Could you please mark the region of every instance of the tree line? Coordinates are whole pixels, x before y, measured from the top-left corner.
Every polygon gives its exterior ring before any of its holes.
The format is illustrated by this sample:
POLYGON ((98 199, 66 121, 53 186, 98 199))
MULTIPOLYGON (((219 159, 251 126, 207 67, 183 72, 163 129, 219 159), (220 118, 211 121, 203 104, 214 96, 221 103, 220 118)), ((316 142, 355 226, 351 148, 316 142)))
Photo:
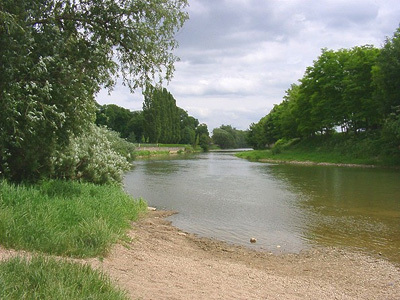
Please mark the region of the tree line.
POLYGON ((208 127, 205 123, 200 124, 198 120, 176 105, 176 101, 172 94, 165 88, 159 87, 149 86, 144 93, 143 110, 137 111, 132 111, 114 104, 98 105, 96 119, 96 125, 105 126, 119 133, 121 137, 132 143, 155 143, 178 144, 189 144, 194 146, 198 145, 207 152, 212 143, 223 149, 244 148, 249 146, 246 139, 247 131, 238 130, 230 125, 223 125, 213 130, 211 138, 208 127))
POLYGON ((137 111, 131 111, 125 108, 112 104, 108 105, 98 106, 96 121, 97 125, 103 125, 115 131, 120 133, 121 137, 133 143, 158 143, 199 145, 206 148, 209 143, 209 132, 206 124, 200 124, 198 120, 176 105, 176 101, 172 94, 164 88, 160 87, 149 86, 144 93, 143 110, 137 111))
POLYGON ((317 135, 329 135, 338 131, 348 135, 367 134, 378 134, 394 145, 400 145, 400 28, 398 28, 392 38, 387 38, 383 47, 379 49, 369 45, 337 50, 323 49, 321 54, 306 71, 304 75, 297 84, 293 84, 286 92, 282 102, 274 106, 272 110, 258 122, 250 125, 248 141, 251 146, 257 149, 265 148, 273 144, 280 139, 305 138, 317 135))

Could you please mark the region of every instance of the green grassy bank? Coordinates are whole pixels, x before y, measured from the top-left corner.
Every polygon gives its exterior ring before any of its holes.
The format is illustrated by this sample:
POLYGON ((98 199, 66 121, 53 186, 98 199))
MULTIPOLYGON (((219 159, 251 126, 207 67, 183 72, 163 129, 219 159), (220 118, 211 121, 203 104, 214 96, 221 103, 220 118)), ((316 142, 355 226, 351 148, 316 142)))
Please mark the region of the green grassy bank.
POLYGON ((0 299, 6 300, 13 299, 52 299, 63 300, 78 299, 127 300, 128 298, 125 292, 115 286, 106 275, 87 266, 42 256, 36 256, 30 259, 16 257, 4 262, 0 263, 0 299))
POLYGON ((347 164, 375 165, 380 166, 400 166, 400 150, 392 145, 383 141, 378 137, 360 134, 356 136, 341 134, 337 134, 329 136, 317 136, 307 139, 279 140, 271 149, 263 150, 256 150, 239 153, 236 156, 255 161, 265 160, 313 162, 318 163, 347 164))
POLYGON ((69 181, 50 180, 33 185, 23 184, 19 185, 11 184, 5 181, 0 181, 0 246, 10 249, 23 250, 39 254, 48 257, 29 260, 21 259, 14 259, 0 263, 0 299, 125 299, 123 293, 113 288, 109 288, 110 284, 106 276, 79 265, 74 266, 67 262, 62 260, 53 261, 49 255, 72 257, 102 257, 107 254, 113 244, 124 239, 132 221, 137 219, 140 214, 146 210, 146 203, 141 200, 135 200, 124 192, 119 185, 99 185, 69 181), (54 297, 53 290, 59 288, 61 297, 54 297), (66 277, 77 278, 65 281, 66 277))

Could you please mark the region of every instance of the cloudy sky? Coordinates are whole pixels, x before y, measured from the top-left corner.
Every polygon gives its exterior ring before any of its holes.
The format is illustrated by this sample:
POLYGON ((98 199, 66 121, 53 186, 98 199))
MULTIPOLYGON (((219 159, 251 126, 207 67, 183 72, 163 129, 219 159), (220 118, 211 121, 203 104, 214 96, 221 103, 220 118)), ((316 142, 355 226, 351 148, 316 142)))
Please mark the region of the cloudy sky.
MULTIPOLYGON (((313 62, 320 54, 322 48, 337 49, 369 44, 381 47, 386 37, 392 37, 400 22, 400 0, 218 0, 190 0, 188 10, 190 18, 176 37, 180 45, 175 53, 182 59, 176 65, 176 71, 173 79, 166 87, 177 101, 177 105, 208 126, 210 130, 223 124, 246 130, 252 122, 257 122, 270 111, 274 104, 280 103, 287 89, 302 77, 307 66, 311 66, 313 62)), ((113 103, 132 110, 141 110, 143 99, 140 89, 133 95, 124 87, 117 85, 113 93, 109 96, 106 91, 101 91, 96 100, 101 104, 113 103)))

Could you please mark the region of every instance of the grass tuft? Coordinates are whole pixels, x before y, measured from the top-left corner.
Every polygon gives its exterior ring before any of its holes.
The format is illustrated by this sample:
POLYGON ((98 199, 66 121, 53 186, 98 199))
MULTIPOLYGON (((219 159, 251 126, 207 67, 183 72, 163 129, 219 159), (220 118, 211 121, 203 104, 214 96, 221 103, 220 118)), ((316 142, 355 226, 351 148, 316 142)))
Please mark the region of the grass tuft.
POLYGON ((128 299, 126 293, 115 287, 109 278, 101 272, 92 269, 87 265, 83 265, 62 260, 57 260, 40 256, 36 256, 30 259, 17 257, 0 263, 0 299, 56 299, 60 300, 79 299, 97 299, 124 300, 128 299))

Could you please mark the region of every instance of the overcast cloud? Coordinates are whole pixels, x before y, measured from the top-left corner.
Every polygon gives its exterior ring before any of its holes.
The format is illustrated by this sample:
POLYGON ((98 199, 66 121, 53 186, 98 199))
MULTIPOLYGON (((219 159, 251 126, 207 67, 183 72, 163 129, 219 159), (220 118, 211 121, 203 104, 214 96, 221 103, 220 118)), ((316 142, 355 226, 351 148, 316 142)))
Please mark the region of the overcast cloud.
MULTIPOLYGON (((392 37, 400 22, 400 5, 398 0, 344 0, 297 0, 289 1, 267 0, 189 0, 190 6, 188 10, 190 18, 176 37, 180 46, 175 53, 182 59, 176 65, 176 71, 173 79, 166 87, 173 95, 178 105, 201 122, 207 124, 210 130, 223 124, 230 125, 239 129, 247 129, 252 122, 257 122, 271 110, 273 105, 281 102, 286 90, 303 76, 305 70, 320 54, 322 48, 337 49, 369 44, 381 47, 386 37, 392 37)), ((141 110, 143 99, 140 89, 133 95, 124 87, 118 84, 113 93, 109 96, 106 91, 101 91, 96 100, 101 104, 113 103, 132 110, 141 110)))

